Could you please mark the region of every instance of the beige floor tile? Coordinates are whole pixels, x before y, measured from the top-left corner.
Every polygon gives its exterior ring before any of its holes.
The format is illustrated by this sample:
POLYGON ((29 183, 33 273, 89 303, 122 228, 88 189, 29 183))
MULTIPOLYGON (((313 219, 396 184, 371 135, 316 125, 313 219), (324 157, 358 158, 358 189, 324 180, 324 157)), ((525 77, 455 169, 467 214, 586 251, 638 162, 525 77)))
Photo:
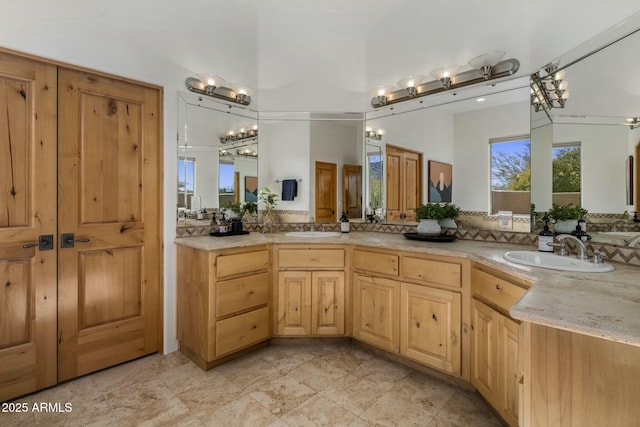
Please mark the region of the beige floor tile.
POLYGON ((210 371, 207 373, 201 372, 201 379, 193 381, 192 386, 175 396, 189 409, 191 413, 198 417, 203 414, 208 413, 248 394, 239 387, 231 382, 221 374, 210 371))
POLYGON ((300 383, 293 378, 288 376, 288 377, 279 378, 266 384, 250 394, 253 398, 267 408, 270 412, 279 417, 291 411, 309 399, 317 393, 314 390, 300 383))
MULTIPOLYGON (((69 412, 34 412, 36 424, 50 427, 59 426, 91 426, 95 427, 102 426, 108 426, 118 424, 118 421, 106 400, 101 396, 92 400, 84 400, 80 394, 74 399, 74 403, 71 404, 69 412)), ((53 403, 57 402, 61 403, 60 408, 65 407, 61 401, 44 400, 43 402, 49 402, 53 403)))
POLYGON ((309 387, 318 392, 322 391, 350 372, 343 367, 337 365, 333 359, 326 356, 318 356, 300 365, 290 372, 289 375, 309 387))
POLYGON ((352 373, 362 379, 366 379, 377 384, 382 387, 388 390, 394 387, 395 382, 407 376, 410 370, 402 365, 383 359, 377 357, 363 363, 354 370, 352 373))
POLYGON ((206 426, 219 427, 257 427, 268 426, 278 420, 277 417, 269 412, 270 411, 250 396, 245 396, 228 404, 219 409, 201 417, 206 426))
POLYGON ((321 395, 317 395, 312 398, 297 408, 282 417, 280 419, 291 427, 306 426, 349 426, 357 416, 344 408, 321 395))
POLYGON ((339 379, 321 392, 322 395, 345 408, 354 414, 359 415, 374 404, 380 397, 385 394, 385 389, 366 379, 362 379, 351 374, 339 379))
POLYGON ((403 399, 416 405, 426 412, 432 415, 436 415, 459 388, 440 381, 418 372, 412 371, 407 376, 397 381, 391 391, 399 398, 403 399))
POLYGON ((470 426, 477 427, 502 427, 503 423, 494 415, 492 411, 477 393, 475 393, 458 390, 445 405, 435 418, 433 426, 429 427, 466 427, 470 426))
POLYGON ((92 379, 102 392, 107 393, 131 386, 132 385, 154 380, 157 375, 157 371, 161 360, 163 356, 154 354, 107 369, 91 374, 92 379))
POLYGON ((396 393, 390 392, 383 396, 368 409, 360 415, 361 419, 370 424, 376 426, 415 426, 424 427, 430 424, 433 419, 432 415, 424 411, 417 406, 401 398, 396 393))

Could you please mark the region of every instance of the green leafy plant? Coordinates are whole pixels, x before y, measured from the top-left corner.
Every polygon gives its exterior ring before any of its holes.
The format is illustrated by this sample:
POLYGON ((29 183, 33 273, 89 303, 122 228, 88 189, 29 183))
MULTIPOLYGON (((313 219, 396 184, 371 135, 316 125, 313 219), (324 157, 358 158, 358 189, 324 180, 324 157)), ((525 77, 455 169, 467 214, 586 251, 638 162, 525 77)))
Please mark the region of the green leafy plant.
POLYGON ((239 215, 242 211, 242 205, 238 202, 227 202, 224 206, 224 208, 228 209, 235 213, 239 215))
POLYGON ((257 203, 255 202, 246 202, 242 207, 242 211, 247 211, 250 213, 248 214, 253 214, 257 213, 257 203))
POLYGON ((551 208, 548 213, 548 216, 557 221, 562 220, 579 219, 584 217, 588 212, 587 210, 578 206, 571 204, 567 205, 563 205, 553 204, 551 208))
POLYGON ((259 192, 258 196, 258 200, 264 204, 266 210, 269 211, 273 210, 276 206, 279 199, 279 196, 275 193, 271 192, 271 190, 267 187, 263 187, 259 192))
POLYGON ((416 221, 423 219, 434 219, 438 220, 446 218, 452 218, 454 219, 458 217, 460 213, 460 208, 456 205, 452 203, 427 203, 419 206, 416 210, 416 221))

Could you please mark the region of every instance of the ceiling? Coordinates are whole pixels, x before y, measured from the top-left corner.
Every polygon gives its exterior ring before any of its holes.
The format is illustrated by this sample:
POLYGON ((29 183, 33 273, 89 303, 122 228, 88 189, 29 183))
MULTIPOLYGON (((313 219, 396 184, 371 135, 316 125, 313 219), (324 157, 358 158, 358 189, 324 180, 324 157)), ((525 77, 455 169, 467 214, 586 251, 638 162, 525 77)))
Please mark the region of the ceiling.
POLYGON ((178 2, 160 2, 148 0, 113 0, 108 2, 92 0, 24 0, 12 2, 5 0, 0 9, 7 20, 0 29, 0 45, 87 66, 109 58, 113 71, 125 70, 129 61, 129 73, 140 79, 153 66, 166 68, 173 66, 185 73, 212 72, 230 81, 240 81, 257 89, 252 107, 265 111, 364 111, 369 109, 369 91, 377 85, 394 83, 408 74, 428 74, 430 70, 444 65, 465 64, 470 58, 494 50, 503 50, 522 64, 517 76, 525 76, 578 45, 638 12, 638 0, 572 0, 558 1, 498 0, 437 2, 430 0, 182 0, 178 2))

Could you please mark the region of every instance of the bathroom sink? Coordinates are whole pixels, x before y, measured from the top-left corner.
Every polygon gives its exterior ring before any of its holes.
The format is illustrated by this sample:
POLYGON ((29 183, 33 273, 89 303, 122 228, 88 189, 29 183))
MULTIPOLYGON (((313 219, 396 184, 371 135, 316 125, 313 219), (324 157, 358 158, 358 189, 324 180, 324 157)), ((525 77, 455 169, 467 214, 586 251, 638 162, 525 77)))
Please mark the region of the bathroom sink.
POLYGON ((606 272, 613 271, 614 267, 609 263, 596 264, 586 260, 580 260, 571 255, 566 257, 544 252, 530 251, 508 251, 503 256, 506 260, 520 264, 550 269, 578 272, 606 272))
POLYGON ((287 237, 308 238, 322 238, 337 237, 342 233, 334 232, 312 231, 296 231, 292 232, 289 232, 285 234, 287 237))

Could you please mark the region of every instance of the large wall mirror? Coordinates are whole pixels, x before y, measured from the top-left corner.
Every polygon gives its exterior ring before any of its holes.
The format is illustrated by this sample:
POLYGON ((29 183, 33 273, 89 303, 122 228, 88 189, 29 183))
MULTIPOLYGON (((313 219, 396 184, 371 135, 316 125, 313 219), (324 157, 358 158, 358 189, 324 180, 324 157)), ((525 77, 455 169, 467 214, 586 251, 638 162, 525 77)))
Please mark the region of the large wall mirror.
MULTIPOLYGON (((637 161, 640 130, 635 124, 636 118, 640 117, 640 82, 637 77, 640 72, 640 58, 633 54, 640 46, 640 31, 636 31, 613 41, 607 40, 602 42, 604 47, 589 52, 574 60, 571 52, 557 60, 559 67, 558 71, 569 84, 570 95, 564 108, 541 109, 537 112, 532 108, 531 116, 532 130, 532 200, 540 211, 545 211, 554 203, 560 203, 557 186, 559 177, 554 170, 558 153, 567 153, 571 148, 574 160, 579 167, 577 192, 570 201, 584 207, 592 214, 604 214, 601 222, 615 222, 615 215, 626 221, 625 212, 630 213, 638 209, 636 193, 637 179, 629 171, 637 161)), ((594 239, 611 242, 611 236, 604 233, 591 233, 594 239)), ((564 177, 575 172, 573 167, 564 172, 564 177)))
POLYGON ((229 202, 240 202, 257 201, 258 181, 258 116, 256 112, 247 109, 226 105, 196 94, 178 92, 178 101, 178 211, 187 213, 205 210, 219 209, 229 202))

